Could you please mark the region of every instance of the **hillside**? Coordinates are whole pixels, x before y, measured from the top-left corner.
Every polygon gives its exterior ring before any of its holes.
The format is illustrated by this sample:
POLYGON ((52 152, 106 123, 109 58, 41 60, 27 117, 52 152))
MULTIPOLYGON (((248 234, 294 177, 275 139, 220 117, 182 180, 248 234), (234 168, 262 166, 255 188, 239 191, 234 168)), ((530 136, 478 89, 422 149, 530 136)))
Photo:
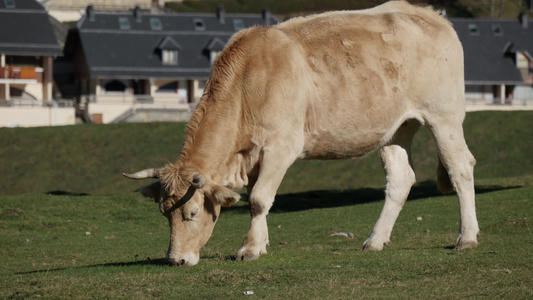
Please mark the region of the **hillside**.
MULTIPOLYGON (((121 174, 151 167, 158 167, 178 159, 185 127, 183 123, 138 123, 134 124, 99 125, 80 125, 65 127, 21 128, 0 128, 0 195, 56 193, 84 193, 97 195, 130 193, 148 181, 139 182, 125 179, 121 174)), ((532 135, 533 121, 533 112, 480 112, 468 113, 465 122, 465 132, 468 143, 477 160, 475 174, 477 184, 489 184, 491 178, 511 178, 522 177, 520 182, 531 186, 533 177, 532 135)), ((288 193, 315 190, 346 190, 364 187, 381 187, 385 181, 378 154, 374 153, 363 159, 335 161, 298 161, 290 168, 280 189, 280 193, 288 193)), ((414 141, 413 155, 418 181, 427 184, 434 184, 437 162, 437 155, 433 141, 425 128, 421 128, 414 141)))

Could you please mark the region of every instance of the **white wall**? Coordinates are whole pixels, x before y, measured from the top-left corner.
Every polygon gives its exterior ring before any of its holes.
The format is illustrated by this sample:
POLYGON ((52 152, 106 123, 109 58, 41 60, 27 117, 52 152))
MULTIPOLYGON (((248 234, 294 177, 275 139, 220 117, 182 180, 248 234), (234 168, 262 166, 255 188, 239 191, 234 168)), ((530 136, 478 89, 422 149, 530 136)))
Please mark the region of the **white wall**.
POLYGON ((105 124, 111 123, 114 120, 132 108, 134 104, 111 104, 89 103, 89 114, 93 115, 94 114, 102 114, 102 123, 105 124))
POLYGON ((483 100, 487 103, 492 103, 494 96, 493 98, 492 86, 488 85, 482 86, 484 85, 466 85, 465 88, 465 98, 468 100, 483 100))
POLYGON ((51 107, 42 107, 0 107, 0 127, 28 127, 51 126, 75 125, 75 109, 72 107, 67 108, 51 107))
POLYGON ((515 99, 523 99, 532 100, 533 98, 533 87, 531 86, 516 86, 514 89, 514 94, 513 92, 514 98, 515 99))

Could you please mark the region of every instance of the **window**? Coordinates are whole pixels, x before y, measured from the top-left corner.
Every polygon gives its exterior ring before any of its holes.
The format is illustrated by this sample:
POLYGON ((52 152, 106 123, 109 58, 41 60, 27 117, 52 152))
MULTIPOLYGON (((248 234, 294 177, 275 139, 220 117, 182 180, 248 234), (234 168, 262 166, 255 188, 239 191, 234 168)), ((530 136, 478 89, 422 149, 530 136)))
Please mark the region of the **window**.
POLYGON ((168 65, 177 65, 178 61, 178 51, 176 50, 162 50, 162 60, 163 64, 168 65))
POLYGON ((475 24, 469 24, 468 27, 470 35, 479 35, 479 31, 477 25, 475 24))
POLYGON ((202 19, 196 18, 192 20, 194 21, 193 22, 195 30, 202 31, 206 29, 205 26, 204 20, 202 19))
POLYGON ((118 80, 114 80, 107 82, 104 86, 105 91, 108 92, 123 92, 126 90, 127 86, 122 82, 118 80))
POLYGON ((150 23, 152 30, 160 30, 162 29, 162 25, 159 19, 157 18, 150 18, 150 23))
POLYGON ((210 54, 210 61, 212 65, 213 65, 216 59, 222 52, 223 51, 211 51, 210 54))
POLYGON ((224 49, 224 42, 220 39, 217 36, 210 41, 204 50, 204 52, 207 56, 211 64, 212 65, 213 65, 217 57, 221 54, 224 49))
POLYGON ((165 36, 161 41, 156 48, 156 52, 160 54, 160 57, 163 65, 178 65, 178 51, 181 50, 181 46, 169 36, 165 36))
POLYGON ((239 31, 244 28, 244 25, 242 20, 240 19, 234 19, 233 22, 234 29, 235 31, 239 31))
POLYGON ((492 25, 492 31, 494 35, 498 36, 502 36, 503 34, 503 32, 500 25, 492 25))
POLYGON ((119 17, 119 23, 120 29, 130 29, 130 26, 128 18, 124 17, 119 17))
POLYGON ((14 8, 15 6, 14 0, 4 0, 5 7, 8 8, 14 8))
POLYGON ((516 67, 518 68, 525 69, 529 69, 529 61, 526 55, 522 52, 517 51, 516 54, 516 67))
POLYGON ((158 89, 157 88, 156 93, 178 93, 178 90, 179 86, 177 81, 176 81, 165 84, 158 89))

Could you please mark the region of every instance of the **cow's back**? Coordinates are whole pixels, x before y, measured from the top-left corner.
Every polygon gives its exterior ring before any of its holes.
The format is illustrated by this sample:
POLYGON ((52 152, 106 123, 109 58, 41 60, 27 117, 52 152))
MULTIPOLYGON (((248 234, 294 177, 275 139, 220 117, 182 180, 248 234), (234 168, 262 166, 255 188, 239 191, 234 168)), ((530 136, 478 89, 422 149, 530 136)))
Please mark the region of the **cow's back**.
MULTIPOLYGON (((295 120, 305 120, 303 126, 305 142, 301 157, 314 158, 339 158, 361 156, 387 142, 392 136, 395 130, 405 119, 414 118, 422 120, 423 107, 438 106, 454 108, 449 99, 436 99, 444 94, 460 93, 463 88, 462 48, 450 23, 432 9, 413 6, 401 1, 387 3, 371 10, 334 12, 290 20, 272 28, 279 33, 270 33, 271 38, 266 38, 262 50, 271 48, 284 49, 284 54, 273 55, 283 62, 272 69, 271 76, 281 78, 278 82, 285 86, 281 100, 270 99, 279 110, 269 110, 276 114, 267 116, 265 120, 278 120, 292 117, 283 114, 291 114, 295 120), (299 72, 299 76, 289 75, 299 72)), ((295 131, 300 130, 298 121, 288 124, 295 131)))
POLYGON ((250 143, 259 147, 273 141, 282 139, 294 141, 289 150, 301 153, 301 158, 341 158, 362 156, 388 142, 396 130, 405 120, 414 118, 424 123, 425 113, 464 110, 464 84, 462 47, 450 23, 432 9, 413 6, 403 1, 393 1, 370 10, 334 12, 293 19, 272 27, 256 27, 242 31, 232 39, 215 65, 214 73, 234 74, 225 80, 216 75, 216 82, 226 82, 231 86, 223 97, 219 92, 216 98, 221 110, 229 106, 223 102, 239 102, 239 110, 232 109, 230 113, 240 120, 238 149, 246 148, 250 143))

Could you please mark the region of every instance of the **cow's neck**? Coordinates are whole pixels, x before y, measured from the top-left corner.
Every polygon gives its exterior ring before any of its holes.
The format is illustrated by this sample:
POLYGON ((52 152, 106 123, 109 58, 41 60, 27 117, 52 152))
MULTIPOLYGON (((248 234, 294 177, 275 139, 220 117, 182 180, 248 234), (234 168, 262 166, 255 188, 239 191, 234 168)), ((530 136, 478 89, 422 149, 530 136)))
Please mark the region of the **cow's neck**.
POLYGON ((243 51, 242 40, 237 35, 229 42, 227 47, 217 59, 213 68, 211 78, 206 86, 206 90, 198 106, 195 110, 189 122, 183 149, 178 164, 178 168, 200 173, 218 183, 223 183, 229 178, 241 177, 236 183, 226 182, 228 186, 239 187, 243 184, 242 180, 247 181, 246 174, 255 163, 259 154, 256 146, 250 141, 252 126, 242 110, 242 86, 246 55, 243 51))
POLYGON ((236 101, 225 101, 221 99, 213 100, 205 96, 201 101, 192 116, 187 127, 186 135, 181 155, 178 164, 178 168, 188 172, 192 171, 197 172, 219 183, 229 176, 225 173, 237 171, 234 165, 239 163, 240 138, 242 126, 239 123, 239 117, 240 111, 236 101))

